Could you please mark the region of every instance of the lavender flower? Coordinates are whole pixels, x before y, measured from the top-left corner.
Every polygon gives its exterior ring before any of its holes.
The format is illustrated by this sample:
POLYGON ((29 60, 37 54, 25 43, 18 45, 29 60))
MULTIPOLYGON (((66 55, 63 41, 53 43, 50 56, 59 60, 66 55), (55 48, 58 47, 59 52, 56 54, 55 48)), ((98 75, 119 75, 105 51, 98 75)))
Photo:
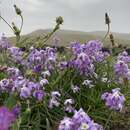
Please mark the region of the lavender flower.
POLYGON ((0 130, 9 130, 9 129, 14 121, 16 120, 16 117, 14 113, 10 111, 7 107, 3 106, 1 107, 0 108, 0 130))
POLYGON ((74 116, 72 118, 68 118, 66 117, 61 121, 59 126, 59 130, 103 130, 103 127, 100 125, 96 123, 92 120, 91 119, 84 111, 82 108, 80 110, 75 112, 74 116))
POLYGON ((105 100, 106 104, 106 106, 111 107, 109 108, 121 111, 123 107, 125 100, 125 99, 124 95, 120 93, 120 89, 119 88, 113 89, 111 93, 105 92, 106 93, 102 94, 102 98, 101 96, 102 100, 105 100))
POLYGON ((53 41, 52 41, 54 46, 57 47, 58 47, 61 41, 61 40, 58 36, 54 36, 56 37, 53 37, 53 41))
POLYGON ((115 65, 114 67, 115 73, 118 79, 123 78, 130 78, 128 77, 129 75, 128 74, 130 70, 129 69, 127 64, 123 61, 118 61, 115 65))
POLYGON ((2 49, 6 49, 12 46, 10 42, 8 41, 7 36, 6 38, 4 34, 3 34, 0 40, 0 48, 2 49))
POLYGON ((16 91, 16 89, 19 93, 21 89, 21 88, 26 85, 27 81, 24 77, 20 76, 19 76, 16 78, 15 79, 13 82, 13 86, 12 91, 16 91))
POLYGON ((58 130, 73 130, 73 123, 71 118, 65 117, 60 123, 58 130))
POLYGON ((21 106, 18 104, 12 109, 12 113, 16 116, 14 117, 18 117, 20 115, 21 111, 21 106))
POLYGON ((59 66, 61 70, 63 70, 67 68, 68 66, 68 62, 67 61, 63 61, 59 63, 59 66))
POLYGON ((89 41, 89 42, 85 44, 75 43, 72 44, 71 47, 74 54, 74 58, 73 60, 69 62, 69 66, 72 67, 73 67, 79 70, 80 74, 89 75, 93 75, 95 70, 95 66, 96 62, 102 62, 110 55, 107 53, 102 51, 102 43, 100 41, 94 40, 93 41, 89 41))
POLYGON ((31 91, 28 87, 25 87, 21 88, 20 96, 21 98, 25 98, 25 99, 30 97, 31 95, 31 91))
POLYGON ((8 79, 4 79, 0 81, 0 87, 2 90, 6 90, 9 86, 9 80, 8 79))
POLYGON ((20 74, 20 70, 17 68, 13 67, 9 67, 7 70, 8 75, 12 78, 15 78, 19 76, 20 74))
POLYGON ((40 80, 40 85, 43 86, 47 84, 49 84, 49 83, 47 79, 44 79, 40 80))
POLYGON ((42 90, 38 90, 34 91, 33 95, 38 101, 42 101, 45 95, 45 92, 42 90))
POLYGON ((130 57, 126 51, 124 51, 118 55, 117 60, 120 61, 124 61, 125 63, 129 63, 130 61, 130 57))
POLYGON ((24 54, 22 50, 20 48, 16 47, 11 47, 9 48, 8 49, 9 53, 13 59, 16 63, 21 63, 21 62, 23 59, 23 54, 24 54))

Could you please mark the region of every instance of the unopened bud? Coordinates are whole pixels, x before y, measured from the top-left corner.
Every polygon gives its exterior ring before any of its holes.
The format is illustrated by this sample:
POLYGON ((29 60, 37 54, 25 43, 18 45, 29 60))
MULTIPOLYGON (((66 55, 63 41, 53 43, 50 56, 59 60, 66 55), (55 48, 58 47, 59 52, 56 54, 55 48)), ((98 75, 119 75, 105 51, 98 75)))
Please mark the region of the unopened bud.
POLYGON ((17 15, 21 15, 22 11, 15 5, 14 6, 15 10, 17 15))
POLYGON ((105 13, 105 22, 106 24, 110 24, 110 22, 111 22, 109 17, 107 13, 105 13))
POLYGON ((30 114, 31 113, 31 109, 29 108, 27 108, 25 112, 26 114, 30 114))
POLYGON ((12 22, 12 26, 14 30, 15 35, 18 36, 20 35, 20 31, 14 23, 15 22, 12 22))
POLYGON ((56 18, 56 23, 58 24, 62 24, 64 22, 62 17, 60 16, 56 18))
POLYGON ((109 35, 111 43, 112 43, 112 47, 113 46, 115 45, 114 41, 114 37, 112 33, 109 34, 109 35))

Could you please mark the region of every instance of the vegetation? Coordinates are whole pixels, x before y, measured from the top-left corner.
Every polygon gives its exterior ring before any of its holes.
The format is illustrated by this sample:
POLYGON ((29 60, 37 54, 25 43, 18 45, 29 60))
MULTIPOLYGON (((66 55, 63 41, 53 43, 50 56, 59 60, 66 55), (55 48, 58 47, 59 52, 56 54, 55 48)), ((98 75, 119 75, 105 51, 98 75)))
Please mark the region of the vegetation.
MULTIPOLYGON (((27 37, 21 37, 21 32, 23 21, 22 11, 15 5, 14 7, 16 12, 21 18, 22 21, 19 29, 14 23, 11 27, 1 15, 1 17, 9 26, 13 31, 16 36, 16 41, 14 45, 10 43, 4 35, 1 39, 0 44, 1 57, 0 60, 1 65, 0 66, 0 129, 3 130, 72 130, 111 130, 117 129, 128 130, 130 127, 129 117, 130 97, 130 90, 129 86, 130 82, 130 68, 129 70, 130 57, 123 48, 118 47, 113 36, 110 32, 109 24, 110 24, 109 16, 105 14, 106 22, 108 26, 108 31, 104 38, 109 37, 111 46, 108 51, 103 51, 105 39, 97 40, 91 40, 82 44, 76 41, 62 48, 58 50, 55 42, 53 48, 45 44, 57 30, 59 30, 63 22, 62 16, 56 18, 56 24, 53 30, 43 36, 35 38, 32 34, 32 40, 27 37)), ((86 37, 86 33, 83 33, 83 37, 86 37)), ((68 33, 67 38, 72 36, 68 33)), ((77 31, 76 38, 78 33, 77 31)))

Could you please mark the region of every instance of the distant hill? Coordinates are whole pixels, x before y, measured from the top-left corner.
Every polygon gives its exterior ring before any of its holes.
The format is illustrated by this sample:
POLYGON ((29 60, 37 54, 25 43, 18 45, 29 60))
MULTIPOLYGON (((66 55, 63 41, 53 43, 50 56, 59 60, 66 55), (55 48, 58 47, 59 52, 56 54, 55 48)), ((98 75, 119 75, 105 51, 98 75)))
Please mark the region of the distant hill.
MULTIPOLYGON (((102 31, 85 32, 80 31, 64 30, 61 30, 57 31, 49 41, 47 41, 48 46, 53 44, 52 39, 55 36, 59 37, 61 42, 59 46, 66 46, 70 44, 70 42, 74 41, 78 41, 82 43, 85 43, 87 41, 97 39, 102 40, 105 35, 106 32, 102 31)), ((26 35, 22 36, 22 40, 25 39, 26 43, 31 42, 37 42, 37 39, 40 38, 41 38, 46 34, 52 31, 50 30, 52 29, 41 29, 34 31, 26 35)), ((119 44, 130 46, 130 34, 120 33, 113 33, 113 34, 115 38, 115 42, 119 44)), ((110 41, 108 37, 104 42, 105 45, 110 45, 110 41)), ((10 38, 12 42, 15 42, 14 39, 15 38, 10 38)))

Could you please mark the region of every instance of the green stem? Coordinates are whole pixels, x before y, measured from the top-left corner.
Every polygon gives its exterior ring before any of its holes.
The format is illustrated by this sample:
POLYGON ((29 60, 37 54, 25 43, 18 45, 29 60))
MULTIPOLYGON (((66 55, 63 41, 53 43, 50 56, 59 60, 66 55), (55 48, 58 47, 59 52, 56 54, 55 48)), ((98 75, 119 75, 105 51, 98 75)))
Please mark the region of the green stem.
POLYGON ((21 33, 23 26, 23 17, 24 16, 20 15, 21 19, 21 23, 20 32, 21 33))
POLYGON ((109 122, 113 112, 112 110, 105 124, 104 129, 105 130, 106 129, 109 122))
POLYGON ((10 28, 14 33, 14 30, 10 24, 0 15, 0 17, 10 28))
POLYGON ((108 24, 107 28, 108 26, 107 32, 102 40, 102 43, 104 41, 109 34, 110 30, 110 24, 108 24))

